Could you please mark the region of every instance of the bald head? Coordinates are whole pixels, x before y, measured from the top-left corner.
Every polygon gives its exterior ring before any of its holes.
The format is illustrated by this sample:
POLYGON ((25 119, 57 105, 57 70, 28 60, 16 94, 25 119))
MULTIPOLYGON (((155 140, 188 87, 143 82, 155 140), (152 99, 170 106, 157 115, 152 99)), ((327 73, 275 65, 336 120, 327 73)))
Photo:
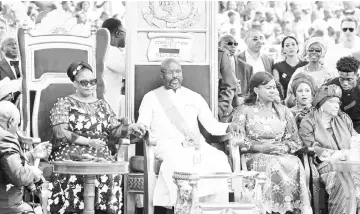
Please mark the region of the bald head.
POLYGON ((8 101, 0 101, 0 125, 6 130, 10 132, 15 134, 17 130, 18 125, 20 122, 20 115, 19 111, 16 106, 12 103, 8 101))
POLYGON ((11 59, 16 59, 18 55, 18 48, 16 40, 13 38, 7 38, 3 40, 1 45, 1 49, 5 55, 7 57, 11 59))
POLYGON ((15 105, 9 101, 0 101, 0 120, 5 120, 6 122, 9 118, 14 117, 20 117, 20 115, 19 111, 15 105))
POLYGON ((179 66, 180 67, 181 67, 180 63, 176 60, 172 58, 167 58, 163 60, 160 67, 162 73, 165 70, 167 70, 171 64, 175 64, 179 66))

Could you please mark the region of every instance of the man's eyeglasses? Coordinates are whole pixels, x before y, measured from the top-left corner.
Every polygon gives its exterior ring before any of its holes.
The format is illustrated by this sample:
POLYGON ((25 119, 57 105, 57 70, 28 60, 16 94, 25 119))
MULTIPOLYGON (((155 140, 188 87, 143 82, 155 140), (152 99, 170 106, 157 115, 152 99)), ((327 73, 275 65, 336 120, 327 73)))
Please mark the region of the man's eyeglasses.
POLYGON ((355 31, 354 30, 354 28, 342 28, 342 31, 345 32, 348 30, 351 32, 355 31))
POLYGON ((308 52, 311 53, 321 53, 322 51, 323 50, 315 49, 308 49, 308 52))
POLYGON ((88 85, 93 86, 97 84, 97 79, 93 79, 89 80, 84 80, 76 81, 78 84, 84 87, 87 87, 88 85))
POLYGON ((176 70, 163 70, 162 73, 166 74, 164 75, 168 75, 181 74, 182 72, 182 70, 180 69, 176 70))
POLYGON ((237 46, 238 46, 238 43, 236 42, 227 42, 227 45, 232 46, 232 45, 237 46))

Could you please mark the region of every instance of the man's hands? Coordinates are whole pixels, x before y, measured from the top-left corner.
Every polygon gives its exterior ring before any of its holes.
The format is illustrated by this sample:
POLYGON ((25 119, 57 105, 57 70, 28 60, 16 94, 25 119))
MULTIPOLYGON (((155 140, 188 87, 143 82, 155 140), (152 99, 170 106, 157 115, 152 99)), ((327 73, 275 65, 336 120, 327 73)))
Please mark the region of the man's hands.
POLYGON ((144 125, 140 123, 133 123, 135 124, 130 124, 128 130, 129 134, 132 134, 139 138, 143 137, 145 134, 147 130, 146 129, 145 125, 144 125))
POLYGON ((42 159, 48 157, 50 155, 52 148, 52 144, 47 141, 39 144, 31 151, 32 156, 33 154, 34 159, 42 159))
POLYGON ((28 166, 28 168, 30 168, 34 175, 34 182, 38 182, 39 180, 43 178, 43 173, 38 167, 34 166, 28 166))

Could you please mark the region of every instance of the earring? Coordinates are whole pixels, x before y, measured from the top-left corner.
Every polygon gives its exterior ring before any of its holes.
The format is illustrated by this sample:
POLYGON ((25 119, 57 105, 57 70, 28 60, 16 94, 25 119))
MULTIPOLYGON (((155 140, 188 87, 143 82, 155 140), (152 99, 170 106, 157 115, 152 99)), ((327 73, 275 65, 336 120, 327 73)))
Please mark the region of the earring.
POLYGON ((257 93, 255 92, 254 92, 256 95, 256 101, 259 101, 259 98, 257 93))
POLYGON ((323 112, 323 107, 320 107, 320 111, 323 112))

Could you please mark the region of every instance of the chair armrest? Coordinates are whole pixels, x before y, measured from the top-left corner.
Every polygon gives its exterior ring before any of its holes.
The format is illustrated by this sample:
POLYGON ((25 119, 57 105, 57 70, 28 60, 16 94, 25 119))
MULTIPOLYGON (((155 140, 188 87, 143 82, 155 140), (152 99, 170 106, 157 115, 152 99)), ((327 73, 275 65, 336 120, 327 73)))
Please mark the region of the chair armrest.
POLYGON ((30 146, 36 144, 41 143, 41 139, 39 138, 28 137, 26 136, 25 135, 22 131, 17 131, 18 139, 18 140, 24 144, 26 144, 30 146))
POLYGON ((315 154, 315 149, 312 147, 304 147, 300 149, 295 152, 294 155, 299 156, 303 155, 301 154, 306 154, 310 156, 314 156, 315 154))

